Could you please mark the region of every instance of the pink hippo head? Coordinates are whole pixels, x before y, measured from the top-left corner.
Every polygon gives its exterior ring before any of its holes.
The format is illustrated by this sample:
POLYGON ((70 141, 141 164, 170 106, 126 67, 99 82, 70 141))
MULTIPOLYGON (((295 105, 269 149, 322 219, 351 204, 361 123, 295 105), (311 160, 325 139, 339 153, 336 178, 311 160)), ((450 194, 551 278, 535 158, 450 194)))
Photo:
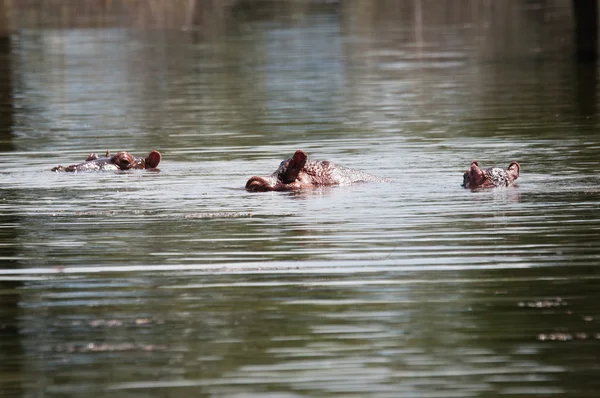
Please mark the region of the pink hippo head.
POLYGON ((281 162, 278 168, 274 173, 267 177, 255 176, 251 177, 247 182, 245 186, 247 190, 256 192, 273 191, 280 191, 300 189, 309 187, 313 185, 309 178, 302 171, 308 159, 308 155, 303 150, 297 150, 292 157, 281 162))
POLYGON ((463 175, 463 187, 471 189, 499 187, 507 187, 513 185, 515 180, 519 177, 520 171, 520 165, 516 162, 512 162, 506 170, 499 167, 492 167, 485 169, 480 168, 477 161, 473 161, 470 166, 470 167, 463 175))

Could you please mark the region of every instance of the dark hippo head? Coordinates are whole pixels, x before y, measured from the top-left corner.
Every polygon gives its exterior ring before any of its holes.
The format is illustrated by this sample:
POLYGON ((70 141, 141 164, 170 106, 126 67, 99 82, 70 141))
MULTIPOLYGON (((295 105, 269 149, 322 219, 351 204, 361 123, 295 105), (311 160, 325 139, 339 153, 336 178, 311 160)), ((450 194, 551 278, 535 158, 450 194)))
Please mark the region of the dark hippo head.
POLYGON ((115 165, 121 170, 127 170, 135 166, 135 158, 130 153, 122 151, 113 156, 110 161, 115 165))
POLYGON ((115 165, 121 170, 138 169, 153 169, 157 167, 160 162, 161 158, 161 154, 157 151, 151 151, 146 158, 137 157, 130 154, 129 152, 122 151, 111 157, 110 162, 115 165))
POLYGON ((297 150, 292 157, 281 162, 278 168, 274 173, 267 177, 253 176, 247 182, 245 187, 249 191, 280 191, 295 190, 320 186, 344 185, 359 182, 390 182, 389 180, 380 178, 371 174, 337 165, 328 161, 315 161, 309 160, 306 152, 302 150, 297 150))
POLYGON ((520 165, 516 162, 511 163, 506 170, 499 167, 492 167, 482 170, 479 166, 477 161, 473 161, 470 166, 470 167, 463 175, 463 187, 471 189, 481 188, 506 187, 513 185, 515 180, 519 177, 520 171, 520 165))
POLYGON ((107 151, 105 157, 101 157, 94 153, 90 154, 83 163, 66 166, 58 166, 51 169, 52 171, 63 172, 97 171, 141 169, 155 169, 161 161, 161 155, 158 151, 153 151, 145 158, 134 156, 128 152, 122 151, 113 156, 107 151))

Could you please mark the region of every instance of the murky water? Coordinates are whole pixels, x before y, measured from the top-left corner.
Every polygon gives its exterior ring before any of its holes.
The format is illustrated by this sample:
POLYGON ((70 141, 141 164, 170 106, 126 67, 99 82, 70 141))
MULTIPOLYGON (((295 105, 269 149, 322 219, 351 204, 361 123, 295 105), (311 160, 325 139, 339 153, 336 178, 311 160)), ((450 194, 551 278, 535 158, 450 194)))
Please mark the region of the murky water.
POLYGON ((9 13, 12 34, 2 61, 9 78, 2 80, 0 176, 0 397, 189 397, 277 397, 324 396, 389 397, 598 396, 600 348, 600 172, 596 65, 580 65, 570 60, 569 5, 536 7, 516 1, 494 13, 475 2, 443 3, 353 1, 316 3, 238 2, 179 16, 168 3, 153 13, 142 5, 135 13, 119 2, 97 8, 15 7, 9 13), (242 189, 249 176, 269 174, 298 148, 313 156, 390 178, 393 182, 278 193, 249 193, 242 189), (159 172, 51 173, 51 166, 81 162, 91 151, 102 153, 107 149, 143 155, 156 148, 164 155, 159 172), (462 174, 474 158, 487 167, 518 160, 523 168, 518 187, 475 193, 461 189, 462 174))

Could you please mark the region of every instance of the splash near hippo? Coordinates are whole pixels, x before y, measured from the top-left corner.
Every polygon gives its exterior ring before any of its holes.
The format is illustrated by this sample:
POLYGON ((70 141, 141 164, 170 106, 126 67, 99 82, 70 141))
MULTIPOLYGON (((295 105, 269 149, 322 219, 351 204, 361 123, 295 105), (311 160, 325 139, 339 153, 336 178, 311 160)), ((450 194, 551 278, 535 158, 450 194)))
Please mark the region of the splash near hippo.
POLYGON ((483 170, 479 166, 477 161, 473 161, 470 166, 470 167, 463 175, 463 187, 471 189, 483 188, 506 187, 514 185, 514 181, 519 177, 520 171, 520 164, 516 162, 511 162, 507 169, 503 169, 499 167, 491 167, 483 170))
POLYGON ((321 186, 346 185, 361 182, 390 182, 390 180, 357 170, 340 166, 328 161, 317 161, 309 160, 306 152, 301 150, 297 150, 292 157, 281 162, 277 170, 268 177, 254 176, 247 181, 245 188, 249 191, 257 192, 274 191, 285 191, 302 189, 321 186))
POLYGON ((151 151, 146 158, 134 156, 128 152, 122 151, 112 156, 108 150, 105 156, 101 157, 94 153, 90 154, 83 163, 66 166, 57 166, 51 169, 51 171, 60 172, 104 171, 112 171, 138 169, 155 169, 161 161, 161 154, 157 151, 151 151))

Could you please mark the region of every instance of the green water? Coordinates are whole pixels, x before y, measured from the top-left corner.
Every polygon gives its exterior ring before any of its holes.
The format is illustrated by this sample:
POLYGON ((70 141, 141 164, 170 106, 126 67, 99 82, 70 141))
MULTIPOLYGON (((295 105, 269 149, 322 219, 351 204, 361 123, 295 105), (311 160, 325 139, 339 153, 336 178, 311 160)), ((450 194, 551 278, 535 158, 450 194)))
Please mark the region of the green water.
POLYGON ((537 7, 512 1, 494 10, 478 2, 246 2, 154 2, 152 6, 124 2, 12 6, 7 16, 12 34, 2 58, 5 78, 0 87, 0 388, 0 397, 334 397, 596 397, 598 392, 600 344, 600 173, 596 66, 572 62, 569 3, 537 7), (249 193, 242 189, 250 175, 268 175, 298 148, 312 156, 390 178, 393 182, 318 189, 297 193, 249 193), (108 150, 144 155, 154 148, 162 153, 160 172, 52 174, 50 167, 80 162, 90 153, 108 150), (461 189, 462 175, 474 158, 483 166, 522 164, 518 187, 481 193, 461 189))

